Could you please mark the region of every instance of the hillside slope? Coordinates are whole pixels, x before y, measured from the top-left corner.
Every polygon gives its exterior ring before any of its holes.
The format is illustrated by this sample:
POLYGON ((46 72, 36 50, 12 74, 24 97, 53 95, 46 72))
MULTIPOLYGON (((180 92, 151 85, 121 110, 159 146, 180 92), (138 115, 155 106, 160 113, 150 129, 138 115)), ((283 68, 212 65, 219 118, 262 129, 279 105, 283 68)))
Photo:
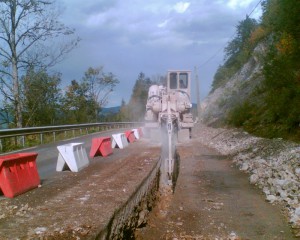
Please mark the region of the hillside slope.
POLYGON ((282 138, 294 141, 300 142, 300 27, 300 0, 267 0, 262 2, 262 15, 259 21, 252 19, 248 16, 243 20, 239 22, 236 28, 236 35, 227 45, 224 50, 224 62, 217 70, 212 85, 212 92, 203 103, 203 122, 209 125, 217 126, 224 125, 241 128, 258 136, 270 138, 282 138))
POLYGON ((207 96, 201 105, 201 120, 206 124, 212 126, 218 126, 226 124, 226 119, 230 111, 241 103, 248 98, 255 88, 261 82, 263 78, 262 73, 262 69, 261 56, 265 51, 264 45, 260 44, 254 50, 252 55, 248 61, 243 66, 240 70, 229 79, 225 85, 216 89, 207 96))

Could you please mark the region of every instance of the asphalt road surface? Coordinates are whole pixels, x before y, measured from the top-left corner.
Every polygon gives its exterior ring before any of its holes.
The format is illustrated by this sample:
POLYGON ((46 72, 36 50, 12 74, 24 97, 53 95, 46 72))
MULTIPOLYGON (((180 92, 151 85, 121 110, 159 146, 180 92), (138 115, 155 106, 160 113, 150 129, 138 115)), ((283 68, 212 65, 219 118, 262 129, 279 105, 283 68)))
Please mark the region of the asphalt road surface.
POLYGON ((49 144, 39 145, 41 146, 33 147, 28 149, 17 151, 15 151, 19 153, 24 152, 37 152, 38 154, 36 161, 37 166, 40 178, 44 182, 56 172, 56 167, 58 155, 59 153, 57 149, 57 146, 69 143, 83 142, 88 156, 89 158, 89 152, 91 147, 92 139, 98 137, 109 136, 109 138, 112 134, 125 132, 124 131, 128 129, 115 129, 113 130, 109 130, 101 132, 91 134, 70 139, 49 144))

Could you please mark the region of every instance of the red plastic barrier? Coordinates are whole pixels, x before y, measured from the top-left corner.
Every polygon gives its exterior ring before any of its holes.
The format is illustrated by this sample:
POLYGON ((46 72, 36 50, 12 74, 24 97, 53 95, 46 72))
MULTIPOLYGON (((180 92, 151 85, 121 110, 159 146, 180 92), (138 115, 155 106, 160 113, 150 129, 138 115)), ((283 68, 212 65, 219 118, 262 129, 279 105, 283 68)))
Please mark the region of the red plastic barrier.
POLYGON ((134 132, 135 131, 129 130, 127 131, 125 131, 125 135, 129 143, 130 143, 134 142, 136 138, 135 139, 134 132))
POLYGON ((20 153, 14 154, 4 156, 0 156, 0 187, 4 195, 9 198, 12 198, 34 188, 38 187, 40 183, 40 178, 37 169, 36 165, 36 161, 37 153, 20 153))
POLYGON ((101 156, 105 157, 113 153, 111 145, 111 138, 109 137, 99 137, 101 138, 96 138, 92 139, 92 144, 90 152, 90 157, 92 157, 92 158, 96 156, 103 155, 101 156))

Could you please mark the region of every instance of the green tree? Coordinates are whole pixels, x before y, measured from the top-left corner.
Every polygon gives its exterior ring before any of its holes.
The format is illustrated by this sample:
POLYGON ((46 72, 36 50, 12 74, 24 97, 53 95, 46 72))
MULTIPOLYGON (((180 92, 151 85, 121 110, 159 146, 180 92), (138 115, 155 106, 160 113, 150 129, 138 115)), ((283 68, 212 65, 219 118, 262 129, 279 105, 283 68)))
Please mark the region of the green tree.
POLYGON ((230 77, 231 77, 244 65, 251 55, 251 51, 253 50, 255 46, 251 40, 252 34, 258 28, 258 24, 256 20, 251 18, 247 16, 245 20, 239 22, 236 28, 236 34, 233 40, 229 42, 225 49, 225 60, 224 64, 219 66, 213 80, 212 87, 211 93, 212 92, 219 87, 224 86, 227 82, 230 77))
POLYGON ((257 28, 258 24, 256 20, 247 16, 245 20, 239 22, 239 23, 236 28, 236 34, 234 39, 228 43, 227 47, 225 49, 225 58, 227 62, 227 64, 231 65, 231 62, 234 62, 238 55, 239 54, 244 51, 251 50, 249 49, 248 48, 249 44, 249 40, 253 31, 257 28))
POLYGON ((263 74, 264 78, 259 87, 253 91, 252 95, 246 100, 252 104, 242 103, 235 109, 231 113, 231 118, 229 122, 243 127, 250 131, 266 137, 282 137, 300 141, 300 131, 299 127, 300 121, 300 24, 300 2, 297 0, 267 0, 262 2, 263 10, 262 22, 260 26, 260 31, 264 41, 267 45, 267 53, 263 60, 263 74), (238 118, 239 113, 243 113, 243 116, 238 118), (247 111, 252 113, 246 113, 247 111))
POLYGON ((94 112, 93 110, 95 107, 96 103, 92 101, 93 100, 88 98, 88 88, 86 84, 80 83, 76 80, 72 80, 70 85, 68 86, 62 101, 63 107, 62 106, 63 112, 63 123, 68 124, 84 123, 88 122, 92 120, 92 116, 94 116, 94 112))
POLYGON ((119 82, 119 81, 114 74, 110 72, 108 74, 103 71, 103 67, 99 67, 95 68, 90 67, 84 74, 82 81, 83 84, 86 85, 87 89, 87 94, 90 101, 94 103, 94 119, 97 123, 98 119, 99 113, 100 112, 102 107, 106 105, 108 100, 109 95, 114 89, 119 82))
POLYGON ((78 44, 78 39, 71 40, 65 42, 60 38, 60 44, 55 46, 54 42, 50 41, 62 36, 66 37, 71 35, 75 32, 58 21, 59 12, 54 9, 53 5, 53 1, 39 0, 2 0, 0 3, 0 81, 0 90, 5 97, 10 102, 14 109, 15 122, 17 127, 23 127, 23 116, 22 89, 21 78, 22 72, 26 72, 30 67, 41 68, 45 68, 53 65, 62 60, 66 53, 70 52, 78 44))
POLYGON ((299 82, 300 76, 300 28, 299 24, 300 20, 300 2, 296 0, 270 0, 264 2, 264 8, 263 23, 264 27, 270 31, 269 51, 265 59, 264 70, 265 79, 262 86, 264 93, 264 100, 267 107, 264 114, 260 116, 262 122, 267 122, 274 136, 291 135, 299 134, 300 112, 300 86, 299 82))
POLYGON ((79 123, 94 122, 98 120, 98 116, 101 109, 107 103, 109 95, 114 89, 119 82, 113 73, 105 73, 102 67, 96 68, 90 68, 84 73, 84 76, 80 82, 73 80, 69 86, 68 86, 63 98, 62 104, 63 106, 64 118, 63 122, 68 123, 79 123))
POLYGON ((128 104, 130 117, 130 120, 135 121, 140 121, 144 120, 147 99, 148 97, 148 93, 149 87, 153 84, 155 84, 149 79, 151 78, 146 77, 144 73, 142 72, 138 75, 138 79, 136 80, 130 100, 128 104))
POLYGON ((21 79, 23 84, 24 110, 24 126, 31 126, 52 125, 56 123, 58 119, 57 113, 58 115, 59 104, 61 96, 61 91, 59 87, 61 80, 60 74, 55 74, 51 76, 43 70, 36 72, 32 69, 27 72, 27 74, 21 79))
POLYGON ((9 127, 12 121, 13 111, 13 110, 10 105, 5 102, 5 100, 4 99, 2 107, 0 109, 0 129, 5 129, 9 127))

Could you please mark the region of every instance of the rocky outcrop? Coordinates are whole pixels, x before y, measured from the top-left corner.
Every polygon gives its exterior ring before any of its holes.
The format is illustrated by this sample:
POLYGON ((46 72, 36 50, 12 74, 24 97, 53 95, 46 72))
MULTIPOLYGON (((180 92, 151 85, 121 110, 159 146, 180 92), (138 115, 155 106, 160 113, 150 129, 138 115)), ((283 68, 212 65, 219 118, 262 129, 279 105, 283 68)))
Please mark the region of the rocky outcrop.
POLYGON ((268 202, 272 203, 281 202, 286 208, 289 215, 290 222, 295 231, 296 235, 300 237, 300 149, 300 145, 280 139, 266 139, 252 136, 247 133, 237 129, 232 129, 212 128, 201 125, 201 136, 199 137, 202 143, 213 148, 226 155, 230 155, 240 170, 248 173, 250 183, 258 186, 264 193, 268 202))
POLYGON ((240 103, 244 100, 249 97, 255 87, 261 82, 262 78, 261 69, 262 71, 261 57, 265 50, 264 46, 261 44, 254 49, 252 56, 248 61, 234 76, 230 78, 224 86, 217 89, 208 95, 205 99, 201 105, 201 117, 203 122, 208 125, 217 126, 223 123, 229 111, 240 103))

